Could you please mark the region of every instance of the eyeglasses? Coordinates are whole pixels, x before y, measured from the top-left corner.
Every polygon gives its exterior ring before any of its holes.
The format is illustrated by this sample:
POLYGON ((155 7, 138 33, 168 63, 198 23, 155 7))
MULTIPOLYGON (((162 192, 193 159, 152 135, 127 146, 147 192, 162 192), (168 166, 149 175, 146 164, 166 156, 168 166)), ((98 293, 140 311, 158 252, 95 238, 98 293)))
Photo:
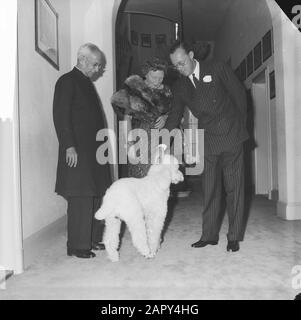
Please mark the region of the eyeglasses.
POLYGON ((98 67, 99 69, 104 67, 99 63, 95 63, 94 62, 93 67, 98 67))
POLYGON ((98 63, 94 63, 93 65, 92 63, 93 68, 96 68, 97 66, 98 70, 102 70, 100 71, 105 72, 105 68, 102 64, 98 63))
POLYGON ((187 56, 184 61, 180 62, 178 62, 175 66, 174 64, 173 68, 178 70, 179 69, 183 68, 187 63, 187 56))

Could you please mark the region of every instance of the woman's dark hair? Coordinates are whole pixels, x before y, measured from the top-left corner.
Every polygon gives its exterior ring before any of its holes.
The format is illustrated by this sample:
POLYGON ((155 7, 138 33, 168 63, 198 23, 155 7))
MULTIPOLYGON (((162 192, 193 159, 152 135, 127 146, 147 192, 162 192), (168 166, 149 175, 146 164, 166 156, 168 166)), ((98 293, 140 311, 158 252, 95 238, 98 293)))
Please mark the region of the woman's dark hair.
POLYGON ((149 71, 155 71, 160 70, 164 72, 166 75, 167 67, 168 66, 166 61, 157 57, 154 57, 148 60, 142 65, 141 70, 143 76, 146 76, 149 71))

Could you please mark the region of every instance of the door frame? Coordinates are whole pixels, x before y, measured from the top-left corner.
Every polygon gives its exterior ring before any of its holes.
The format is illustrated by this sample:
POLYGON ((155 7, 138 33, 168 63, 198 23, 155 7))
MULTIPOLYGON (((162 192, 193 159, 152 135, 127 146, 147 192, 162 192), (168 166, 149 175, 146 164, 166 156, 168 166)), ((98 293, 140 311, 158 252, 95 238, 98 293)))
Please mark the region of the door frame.
MULTIPOLYGON (((273 164, 272 153, 271 120, 270 100, 269 97, 269 83, 268 79, 269 73, 269 66, 268 66, 260 72, 252 81, 251 85, 251 89, 253 100, 254 102, 254 88, 253 84, 254 84, 256 79, 263 73, 264 73, 265 98, 265 103, 267 110, 267 140, 268 148, 267 152, 268 156, 268 179, 267 184, 268 190, 268 198, 272 200, 273 180, 273 170, 272 172, 273 164)), ((257 182, 258 168, 257 151, 257 147, 254 150, 254 168, 255 194, 257 194, 258 188, 257 182)), ((256 141, 258 134, 256 128, 256 123, 254 129, 254 136, 256 141)), ((254 113, 256 118, 257 107, 258 106, 254 105, 254 113)))

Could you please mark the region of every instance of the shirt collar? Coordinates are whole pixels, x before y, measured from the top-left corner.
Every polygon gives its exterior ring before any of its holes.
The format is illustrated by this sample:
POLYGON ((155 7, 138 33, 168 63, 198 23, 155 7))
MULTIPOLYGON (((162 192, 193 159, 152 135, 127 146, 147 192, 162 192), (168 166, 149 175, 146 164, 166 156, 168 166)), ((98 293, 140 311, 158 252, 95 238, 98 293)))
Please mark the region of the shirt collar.
POLYGON ((194 59, 195 63, 196 63, 195 68, 192 74, 188 76, 190 77, 189 78, 193 84, 194 86, 193 77, 193 73, 198 80, 199 80, 200 66, 198 61, 194 59))
POLYGON ((75 69, 79 72, 80 72, 81 75, 85 77, 84 78, 91 80, 90 79, 90 78, 85 75, 82 71, 83 70, 81 70, 76 66, 74 66, 74 70, 75 69))

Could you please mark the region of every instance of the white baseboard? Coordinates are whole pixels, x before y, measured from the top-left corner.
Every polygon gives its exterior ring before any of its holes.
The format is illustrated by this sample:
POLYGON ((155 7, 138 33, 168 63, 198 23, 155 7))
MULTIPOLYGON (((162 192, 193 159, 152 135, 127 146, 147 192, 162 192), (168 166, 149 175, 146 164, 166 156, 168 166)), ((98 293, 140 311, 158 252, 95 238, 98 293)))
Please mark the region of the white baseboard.
POLYGON ((13 275, 15 273, 11 270, 0 270, 0 291, 2 288, 2 290, 6 289, 6 283, 7 279, 13 275))
POLYGON ((49 247, 49 243, 55 239, 61 233, 66 231, 67 215, 65 215, 42 229, 36 233, 23 240, 24 265, 24 268, 26 268, 32 264, 37 257, 43 253, 43 251, 49 247))
POLYGON ((290 203, 278 202, 277 205, 277 216, 285 220, 301 220, 301 203, 290 203))

